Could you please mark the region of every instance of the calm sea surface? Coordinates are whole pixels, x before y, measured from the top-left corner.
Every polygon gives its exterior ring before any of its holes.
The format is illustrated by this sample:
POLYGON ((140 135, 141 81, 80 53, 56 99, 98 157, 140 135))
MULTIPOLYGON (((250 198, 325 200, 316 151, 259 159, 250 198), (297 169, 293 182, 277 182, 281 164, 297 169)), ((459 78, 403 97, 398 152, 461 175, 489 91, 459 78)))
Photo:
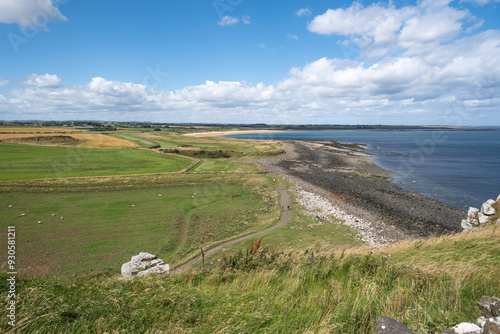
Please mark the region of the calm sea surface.
POLYGON ((375 130, 305 131, 259 134, 246 134, 227 136, 232 138, 253 139, 277 139, 332 140, 350 143, 364 143, 373 155, 372 159, 376 164, 392 173, 392 180, 402 188, 423 194, 462 209, 471 206, 479 207, 482 203, 491 198, 495 200, 500 193, 500 128, 495 131, 451 131, 417 130, 397 130, 383 131, 375 130))

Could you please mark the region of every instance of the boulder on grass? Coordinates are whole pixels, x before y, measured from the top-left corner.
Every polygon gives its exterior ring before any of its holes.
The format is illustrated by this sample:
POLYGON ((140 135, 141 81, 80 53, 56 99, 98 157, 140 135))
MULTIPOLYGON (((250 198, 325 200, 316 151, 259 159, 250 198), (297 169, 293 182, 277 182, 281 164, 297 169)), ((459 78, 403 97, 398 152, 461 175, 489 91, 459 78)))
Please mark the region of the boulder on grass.
POLYGON ((441 334, 481 334, 482 330, 481 327, 477 326, 478 325, 471 323, 465 322, 457 325, 451 329, 446 330, 441 334))
POLYGON ((124 263, 121 268, 121 273, 123 278, 138 276, 146 276, 152 274, 169 274, 169 264, 165 264, 163 260, 157 259, 156 255, 144 252, 141 252, 140 254, 132 257, 130 262, 124 263))

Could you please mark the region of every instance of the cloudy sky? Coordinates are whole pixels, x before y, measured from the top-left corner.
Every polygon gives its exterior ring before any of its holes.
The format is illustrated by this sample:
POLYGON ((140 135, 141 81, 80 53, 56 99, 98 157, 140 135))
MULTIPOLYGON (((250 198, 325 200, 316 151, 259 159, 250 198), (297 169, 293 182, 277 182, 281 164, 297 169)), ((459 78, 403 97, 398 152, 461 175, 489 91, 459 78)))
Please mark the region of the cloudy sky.
POLYGON ((108 120, 125 121, 299 124, 414 124, 437 125, 500 125, 500 0, 399 0, 374 2, 370 1, 234 0, 105 0, 0 0, 0 120, 108 120))

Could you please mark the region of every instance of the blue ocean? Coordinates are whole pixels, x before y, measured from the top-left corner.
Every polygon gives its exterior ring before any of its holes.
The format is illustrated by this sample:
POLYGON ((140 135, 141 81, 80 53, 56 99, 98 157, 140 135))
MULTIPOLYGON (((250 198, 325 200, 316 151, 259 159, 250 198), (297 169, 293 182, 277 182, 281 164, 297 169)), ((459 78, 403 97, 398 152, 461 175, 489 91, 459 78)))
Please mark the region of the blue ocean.
POLYGON ((315 140, 332 140, 349 143, 361 143, 366 145, 369 153, 373 154, 372 159, 376 164, 392 173, 392 180, 399 186, 404 189, 420 193, 461 209, 465 209, 470 206, 480 207, 482 203, 489 199, 496 199, 500 192, 500 128, 489 128, 488 131, 462 130, 343 130, 317 131, 303 131, 257 134, 248 134, 232 135, 227 137, 246 139, 272 139, 281 140, 292 139, 315 140))

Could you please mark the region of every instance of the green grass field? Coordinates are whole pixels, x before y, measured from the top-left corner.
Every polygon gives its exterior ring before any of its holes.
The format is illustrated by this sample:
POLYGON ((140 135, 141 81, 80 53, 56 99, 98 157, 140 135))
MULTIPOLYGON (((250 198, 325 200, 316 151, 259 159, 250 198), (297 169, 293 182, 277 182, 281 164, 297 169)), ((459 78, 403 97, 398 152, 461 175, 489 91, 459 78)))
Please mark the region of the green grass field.
MULTIPOLYGON (((8 225, 15 225, 18 231, 19 259, 23 274, 82 274, 103 271, 118 275, 122 263, 129 261, 131 256, 143 251, 150 252, 159 256, 172 265, 179 264, 198 253, 201 242, 207 247, 223 240, 261 229, 273 223, 279 216, 278 205, 271 192, 274 186, 267 176, 255 174, 221 176, 206 175, 186 175, 170 177, 166 176, 160 181, 155 178, 141 177, 139 181, 125 181, 121 184, 119 178, 109 181, 95 182, 99 187, 85 186, 85 179, 79 179, 80 185, 53 182, 59 186, 43 190, 36 188, 36 182, 25 184, 26 193, 19 192, 20 187, 9 193, 4 191, 0 196, 2 236, 8 225), (141 183, 141 187, 134 187, 134 182, 141 183)), ((38 185, 47 184, 39 180, 38 185)))
POLYGON ((204 160, 188 172, 219 172, 224 171, 222 172, 241 171, 258 171, 258 169, 254 163, 247 163, 239 161, 234 160, 222 159, 212 159, 208 160, 204 160))
POLYGON ((193 159, 176 156, 161 154, 149 151, 133 149, 95 149, 50 147, 10 144, 0 143, 0 181, 51 178, 59 178, 93 176, 116 175, 174 172, 182 170, 192 163, 193 159))

